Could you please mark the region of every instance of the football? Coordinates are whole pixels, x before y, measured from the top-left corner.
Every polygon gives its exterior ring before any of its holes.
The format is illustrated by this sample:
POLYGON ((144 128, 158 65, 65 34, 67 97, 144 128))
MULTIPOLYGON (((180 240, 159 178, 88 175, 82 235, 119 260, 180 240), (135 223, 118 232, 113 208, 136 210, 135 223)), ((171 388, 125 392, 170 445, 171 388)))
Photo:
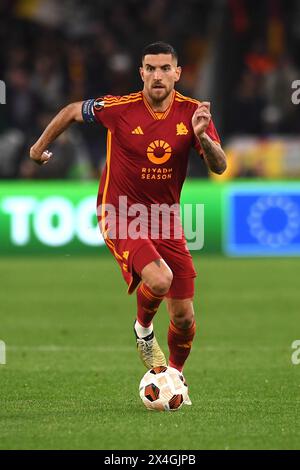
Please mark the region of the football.
POLYGON ((181 408, 188 395, 188 387, 182 374, 178 370, 171 367, 160 366, 147 371, 140 383, 139 390, 140 396, 147 409, 161 411, 175 411, 181 408))

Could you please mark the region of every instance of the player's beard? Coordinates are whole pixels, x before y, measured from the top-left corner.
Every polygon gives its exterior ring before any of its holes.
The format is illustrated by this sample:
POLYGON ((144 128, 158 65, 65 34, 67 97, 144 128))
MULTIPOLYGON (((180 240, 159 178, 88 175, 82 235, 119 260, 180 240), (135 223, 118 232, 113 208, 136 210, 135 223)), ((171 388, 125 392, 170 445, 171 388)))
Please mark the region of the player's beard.
POLYGON ((159 104, 165 100, 170 94, 172 90, 167 88, 168 87, 165 87, 156 89, 151 87, 150 96, 154 103, 159 104), (159 92, 155 91, 158 90, 159 90, 159 92))

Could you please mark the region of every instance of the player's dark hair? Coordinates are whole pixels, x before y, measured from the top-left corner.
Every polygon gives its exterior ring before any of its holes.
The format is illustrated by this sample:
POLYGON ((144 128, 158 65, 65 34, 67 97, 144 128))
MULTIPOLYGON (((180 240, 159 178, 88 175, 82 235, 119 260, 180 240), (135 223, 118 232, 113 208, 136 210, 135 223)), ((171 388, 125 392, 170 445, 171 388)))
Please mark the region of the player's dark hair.
POLYGON ((160 54, 171 54, 174 59, 178 60, 178 55, 174 47, 167 43, 160 41, 147 45, 143 50, 142 53, 142 61, 143 63, 144 58, 147 54, 151 54, 155 55, 160 54))

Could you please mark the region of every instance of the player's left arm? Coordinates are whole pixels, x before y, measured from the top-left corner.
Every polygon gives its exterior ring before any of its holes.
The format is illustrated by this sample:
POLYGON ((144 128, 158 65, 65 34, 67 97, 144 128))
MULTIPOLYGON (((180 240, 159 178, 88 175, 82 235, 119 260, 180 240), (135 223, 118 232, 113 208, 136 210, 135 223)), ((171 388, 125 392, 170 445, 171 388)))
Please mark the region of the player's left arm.
POLYGON ((192 118, 192 124, 195 135, 199 142, 203 151, 203 155, 207 165, 211 171, 218 174, 222 174, 226 169, 227 165, 226 160, 226 156, 220 144, 212 140, 212 139, 207 132, 211 121, 210 104, 209 102, 203 102, 199 104, 192 118))

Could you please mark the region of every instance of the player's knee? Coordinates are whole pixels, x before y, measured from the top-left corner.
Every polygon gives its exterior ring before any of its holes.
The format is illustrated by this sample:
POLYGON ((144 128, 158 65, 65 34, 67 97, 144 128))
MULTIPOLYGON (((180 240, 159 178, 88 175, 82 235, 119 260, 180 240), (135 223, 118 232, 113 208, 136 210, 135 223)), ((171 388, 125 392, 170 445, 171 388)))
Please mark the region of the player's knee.
POLYGON ((172 320, 176 327, 180 329, 187 329, 191 328, 195 320, 194 318, 194 314, 188 310, 182 309, 177 312, 172 316, 172 320))
POLYGON ((166 295, 169 290, 172 283, 173 277, 173 275, 171 271, 169 271, 162 274, 159 274, 155 276, 152 280, 151 285, 151 289, 154 294, 159 295, 166 295))

